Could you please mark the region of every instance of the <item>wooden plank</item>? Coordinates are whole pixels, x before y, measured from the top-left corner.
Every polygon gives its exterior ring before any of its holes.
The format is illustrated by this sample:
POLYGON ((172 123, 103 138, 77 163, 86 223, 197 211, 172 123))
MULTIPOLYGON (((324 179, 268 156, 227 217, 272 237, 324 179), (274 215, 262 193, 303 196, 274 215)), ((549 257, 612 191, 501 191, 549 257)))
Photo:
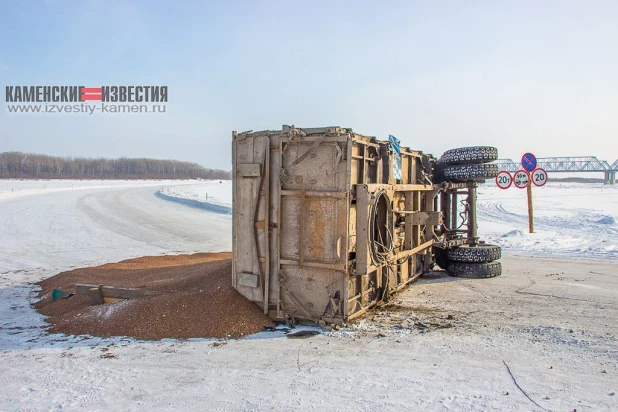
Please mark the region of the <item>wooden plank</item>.
MULTIPOLYGON (((345 271, 346 269, 345 263, 332 263, 316 262, 305 260, 304 259, 303 264, 304 267, 323 269, 330 269, 338 271, 345 271)), ((280 259, 280 266, 293 266, 300 267, 301 265, 299 260, 293 259, 280 259)))
POLYGON ((383 188, 387 190, 390 189, 396 191, 402 192, 415 191, 425 191, 440 190, 432 185, 410 184, 396 184, 392 185, 382 184, 367 184, 369 192, 374 192, 379 189, 383 188))
POLYGON ((145 290, 125 288, 119 288, 106 286, 102 286, 101 290, 104 297, 116 298, 125 299, 131 299, 153 295, 156 293, 145 290))
POLYGON ((248 164, 237 164, 237 176, 244 177, 257 177, 261 176, 261 169, 262 165, 258 163, 252 163, 248 164))
MULTIPOLYGON (((434 241, 430 240, 410 250, 405 250, 398 253, 393 256, 391 260, 397 261, 405 258, 409 256, 414 257, 414 255, 427 249, 433 246, 434 241)), ((374 271, 379 270, 388 265, 386 264, 378 266, 371 264, 367 268, 365 273, 360 273, 357 267, 356 275, 366 275, 366 273, 371 273, 374 271)))
POLYGON ((103 297, 123 299, 131 299, 154 295, 157 293, 141 289, 131 288, 122 288, 110 286, 86 284, 76 284, 75 289, 75 294, 80 295, 89 295, 91 289, 99 289, 103 297))
POLYGON ((87 294, 91 299, 91 304, 96 305, 103 304, 103 296, 100 287, 94 287, 88 289, 87 294))
MULTIPOLYGON (((251 163, 259 164, 260 175, 260 179, 249 179, 253 182, 252 189, 252 209, 254 212, 252 218, 252 223, 259 220, 260 208, 264 214, 262 198, 260 196, 264 181, 265 161, 265 147, 268 136, 259 136, 254 139, 253 152, 253 160, 251 163)), ((260 241, 259 231, 253 228, 255 254, 253 258, 253 269, 245 272, 259 274, 260 282, 263 282, 264 270, 259 262, 261 245, 264 243, 260 241)), ((251 299, 261 303, 263 298, 263 290, 260 286, 259 293, 254 296, 257 298, 259 295, 259 299, 251 299)))
MULTIPOLYGON (((237 131, 232 131, 232 162, 233 166, 232 171, 232 195, 233 193, 232 206, 233 216, 237 216, 238 212, 237 197, 236 193, 237 189, 237 175, 235 166, 237 163, 236 157, 237 131)), ((233 254, 232 273, 232 287, 237 288, 236 261, 238 260, 237 235, 237 222, 234 217, 232 224, 232 250, 233 254)))
POLYGON ((412 255, 429 248, 434 244, 433 240, 430 240, 410 250, 405 250, 396 254, 394 258, 395 262, 396 261, 400 260, 410 255, 412 255))
POLYGON ((242 284, 239 278, 241 273, 260 273, 257 253, 254 223, 256 219, 254 212, 258 206, 259 180, 254 178, 246 178, 238 177, 238 166, 242 164, 260 164, 264 148, 259 143, 264 136, 249 135, 244 140, 236 139, 234 168, 237 177, 235 181, 236 188, 234 192, 234 203, 236 207, 234 211, 234 246, 235 258, 233 263, 236 277, 236 289, 251 301, 261 304, 263 298, 262 289, 258 287, 248 287, 242 284))
POLYGON ((441 225, 441 213, 436 211, 431 211, 427 212, 403 210, 396 212, 407 215, 411 217, 412 225, 441 225))
MULTIPOLYGON (((435 207, 435 198, 438 192, 437 191, 430 193, 425 193, 425 203, 423 211, 428 214, 433 214, 435 207)), ((433 240, 434 236, 434 225, 440 224, 432 220, 425 225, 424 238, 426 240, 433 240)), ((437 215, 436 218, 438 218, 441 216, 437 215)))
MULTIPOLYGON (((344 262, 344 272, 342 275, 344 288, 343 293, 343 297, 349 296, 350 292, 349 275, 349 265, 350 237, 351 227, 356 225, 356 216, 352 216, 352 209, 350 197, 350 191, 346 191, 346 198, 341 207, 343 209, 345 216, 345 227, 343 231, 344 236, 344 241, 342 247, 342 252, 339 260, 344 262)), ((347 155, 346 170, 346 187, 349 188, 351 181, 351 172, 352 164, 350 156, 352 152, 352 143, 348 141, 346 157, 347 155)), ((346 317, 349 310, 349 304, 346 298, 342 298, 343 304, 343 313, 346 317)), ((353 212, 356 212, 355 207, 353 212)))
POLYGON ((367 185, 357 185, 356 223, 357 230, 356 235, 356 268, 355 270, 357 274, 368 274, 367 268, 370 264, 368 237, 369 207, 369 194, 367 191, 367 185))
POLYGON ((304 264, 304 248, 305 243, 304 238, 305 226, 306 216, 305 218, 306 208, 306 201, 305 196, 303 191, 301 198, 300 213, 299 212, 300 223, 299 246, 299 255, 300 260, 299 262, 301 268, 304 264))
MULTIPOLYGON (((421 192, 412 192, 413 198, 413 208, 412 210, 416 211, 420 211, 421 209, 421 192)), ((413 229, 413 245, 416 246, 420 245, 421 241, 421 230, 420 226, 414 226, 413 229)))
POLYGON ((335 134, 343 131, 342 129, 337 126, 329 126, 331 127, 326 127, 306 128, 302 128, 298 129, 308 134, 335 134))
POLYGON ((103 285, 83 284, 76 284, 75 287, 75 294, 78 295, 88 295, 88 290, 92 288, 97 288, 103 285))
MULTIPOLYGON (((234 238, 234 250, 235 255, 233 264, 237 283, 239 274, 243 272, 250 273, 254 273, 254 245, 253 226, 254 224, 253 213, 248 212, 255 207, 253 196, 256 179, 242 179, 237 177, 235 180, 234 203, 236 207, 234 211, 234 225, 235 229, 234 238)), ((243 140, 236 139, 235 143, 235 164, 234 171, 238 177, 237 166, 241 164, 250 164, 255 162, 254 157, 254 137, 248 137, 243 140)), ((252 301, 256 301, 257 295, 252 292, 242 291, 242 293, 252 301)))
POLYGON ((310 197, 329 197, 345 199, 346 197, 346 193, 341 191, 331 191, 333 190, 325 191, 312 191, 290 190, 281 190, 281 196, 310 197))
MULTIPOLYGON (((405 232, 404 249, 411 249, 413 246, 413 231, 412 216, 405 216, 405 232)), ((413 192, 405 192, 405 201, 404 206, 406 210, 413 210, 414 205, 413 198, 413 192)))
MULTIPOLYGON (((353 164, 352 160, 353 144, 352 140, 348 140, 346 147, 346 171, 345 175, 346 177, 345 184, 345 188, 347 189, 351 188, 352 182, 352 178, 353 174, 351 173, 356 173, 356 171, 353 171, 353 164)), ((357 179, 358 174, 355 174, 356 178, 357 179)))
POLYGON ((270 208, 270 140, 267 136, 265 144, 265 157, 263 162, 264 166, 264 176, 265 186, 263 198, 264 198, 264 236, 265 248, 264 281, 264 287, 263 306, 264 314, 268 314, 269 293, 270 271, 270 230, 269 226, 270 208))
MULTIPOLYGON (((271 254, 271 267, 272 279, 270 279, 269 292, 274 296, 269 296, 269 301, 276 303, 276 317, 281 319, 284 315, 278 303, 281 300, 278 275, 280 270, 281 230, 281 188, 280 175, 277 173, 270 173, 271 181, 271 204, 272 220, 272 238, 270 254, 271 254)), ((280 140, 274 143, 278 145, 270 148, 275 152, 271 158, 271 166, 273 170, 280 170, 282 162, 282 145, 280 140)))
POLYGON ((402 175, 401 183, 404 184, 408 184, 410 183, 409 176, 410 160, 410 156, 408 155, 403 152, 401 152, 401 177, 402 175))
MULTIPOLYGON (((362 164, 361 177, 361 182, 359 183, 365 184, 369 183, 368 182, 368 175, 369 163, 365 160, 363 160, 362 164)), ((368 146, 363 146, 362 148, 363 158, 365 159, 367 158, 367 154, 368 146)))
POLYGON ((408 259, 403 261, 399 266, 400 271, 401 275, 401 282, 405 283, 409 277, 410 273, 409 266, 409 261, 408 259))

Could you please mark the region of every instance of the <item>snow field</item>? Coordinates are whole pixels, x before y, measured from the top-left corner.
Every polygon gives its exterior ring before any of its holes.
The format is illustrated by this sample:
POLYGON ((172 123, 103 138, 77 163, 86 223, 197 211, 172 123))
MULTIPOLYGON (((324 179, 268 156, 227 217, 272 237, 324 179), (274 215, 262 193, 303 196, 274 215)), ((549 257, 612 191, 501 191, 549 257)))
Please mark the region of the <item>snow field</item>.
MULTIPOLYGON (((535 406, 520 392, 506 370, 505 362, 528 395, 547 410, 618 410, 618 330, 614 321, 618 315, 618 274, 615 263, 617 192, 612 186, 552 185, 534 190, 537 233, 527 234, 525 191, 503 191, 488 184, 479 189, 479 230, 484 239, 504 246, 503 276, 481 281, 443 277, 423 279, 398 295, 392 311, 382 310, 345 329, 302 339, 286 339, 281 332, 268 332, 214 346, 211 340, 143 342, 124 338, 104 339, 47 334, 44 320, 29 304, 36 291, 30 283, 75 267, 89 266, 146 255, 231 250, 231 216, 162 200, 155 195, 158 190, 188 198, 209 193, 209 200, 231 204, 231 185, 208 182, 160 182, 0 181, 0 362, 4 365, 0 380, 0 409, 135 410, 208 409, 237 410, 321 410, 334 407, 340 410, 534 410, 535 406), (598 262, 577 262, 592 255, 598 262), (519 254, 538 259, 512 257, 519 254)), ((100 309, 101 321, 112 311, 129 309, 131 304, 123 303, 100 309)))

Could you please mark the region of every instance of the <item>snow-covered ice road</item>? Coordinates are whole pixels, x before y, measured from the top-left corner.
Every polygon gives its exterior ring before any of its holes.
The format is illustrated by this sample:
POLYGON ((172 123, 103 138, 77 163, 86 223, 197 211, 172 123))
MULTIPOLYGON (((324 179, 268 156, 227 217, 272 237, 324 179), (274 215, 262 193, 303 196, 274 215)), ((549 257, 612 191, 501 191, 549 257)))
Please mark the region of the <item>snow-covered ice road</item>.
POLYGON ((86 266, 146 255, 231 250, 231 216, 211 213, 163 200, 155 196, 155 192, 163 186, 161 182, 134 183, 118 182, 103 182, 102 187, 74 188, 69 187, 54 189, 52 181, 44 190, 24 191, 0 194, 0 277, 5 285, 13 282, 36 281, 76 266, 86 266), (19 270, 19 276, 8 275, 19 270))
POLYGON ((444 277, 423 279, 398 295, 394 313, 376 313, 346 329, 305 339, 287 339, 280 333, 263 333, 215 347, 207 340, 140 342, 125 338, 101 339, 46 334, 43 321, 28 304, 33 282, 71 268, 103 263, 144 255, 230 250, 231 218, 156 198, 162 182, 47 183, 4 182, 0 183, 0 410, 188 410, 328 410, 538 410, 516 387, 503 362, 507 363, 516 381, 535 402, 549 410, 618 410, 618 273, 615 263, 543 258, 527 259, 508 256, 503 258, 504 276, 486 280, 468 280, 444 277), (427 323, 448 318, 453 327, 423 333, 423 328, 401 327, 411 314, 427 323), (14 186, 31 184, 39 188, 12 191, 14 186))

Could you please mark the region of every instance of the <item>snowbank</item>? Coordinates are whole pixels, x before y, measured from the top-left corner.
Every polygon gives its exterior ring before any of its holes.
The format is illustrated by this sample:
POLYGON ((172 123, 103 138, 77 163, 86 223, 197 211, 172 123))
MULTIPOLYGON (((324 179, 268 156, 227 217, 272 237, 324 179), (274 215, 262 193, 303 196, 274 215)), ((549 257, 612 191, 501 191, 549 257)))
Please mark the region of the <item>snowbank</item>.
POLYGON ((534 223, 535 233, 530 234, 528 230, 527 200, 526 191, 512 187, 505 190, 500 189, 491 182, 480 187, 478 193, 478 206, 479 236, 488 242, 500 245, 503 249, 531 256, 575 256, 579 259, 584 258, 618 258, 618 226, 615 221, 618 216, 618 187, 599 184, 565 183, 549 183, 543 187, 533 187, 534 223))
POLYGON ((228 214, 232 214, 232 182, 223 180, 211 180, 209 181, 202 181, 198 183, 189 185, 177 185, 165 187, 157 192, 157 196, 164 199, 173 201, 217 213, 228 214))

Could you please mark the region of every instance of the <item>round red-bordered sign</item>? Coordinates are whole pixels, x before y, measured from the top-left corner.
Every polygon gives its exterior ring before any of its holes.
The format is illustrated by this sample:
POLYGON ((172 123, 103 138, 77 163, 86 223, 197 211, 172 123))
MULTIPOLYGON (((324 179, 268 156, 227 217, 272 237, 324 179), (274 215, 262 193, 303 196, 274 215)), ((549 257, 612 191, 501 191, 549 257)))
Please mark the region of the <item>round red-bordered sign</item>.
POLYGON ((511 186, 513 182, 513 178, 509 172, 507 171, 500 171, 496 177, 495 179, 496 181, 497 186, 502 189, 507 189, 511 186))
POLYGON ((529 173, 524 170, 519 170, 514 174, 513 179, 515 186, 519 188, 526 188, 530 182, 529 173))
POLYGON ((536 156, 531 153, 528 152, 523 155, 521 160, 521 164, 524 170, 530 172, 531 172, 536 169, 537 165, 537 160, 536 156))
POLYGON ((548 176, 546 170, 542 168, 537 168, 532 172, 531 176, 533 184, 537 186, 542 186, 546 184, 548 180, 548 176))

